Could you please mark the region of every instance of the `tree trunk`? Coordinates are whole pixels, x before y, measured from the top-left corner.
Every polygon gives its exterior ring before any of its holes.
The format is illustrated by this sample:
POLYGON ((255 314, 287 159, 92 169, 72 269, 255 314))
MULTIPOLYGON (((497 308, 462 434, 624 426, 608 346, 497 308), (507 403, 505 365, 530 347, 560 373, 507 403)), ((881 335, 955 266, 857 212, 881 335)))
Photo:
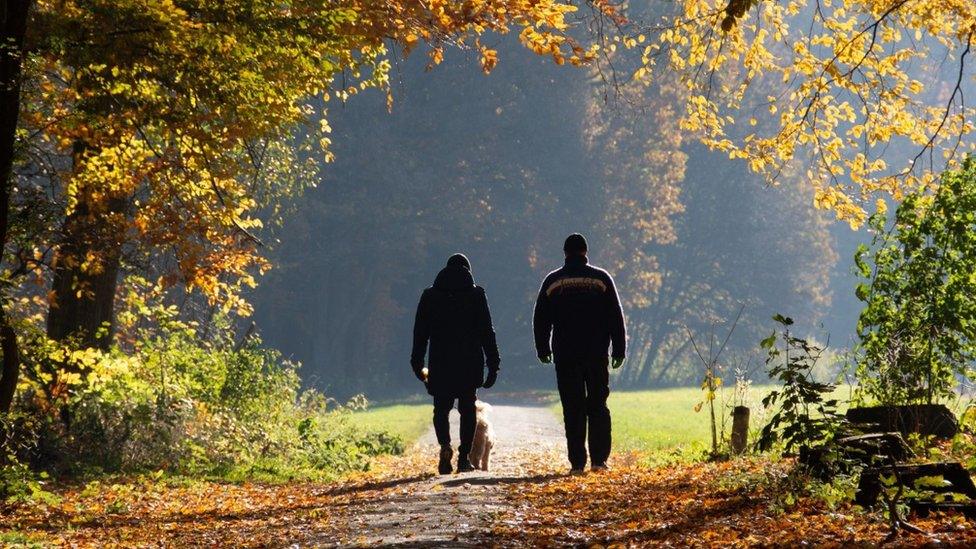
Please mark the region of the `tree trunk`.
POLYGON ((115 324, 114 305, 125 229, 112 222, 124 216, 125 201, 120 199, 111 200, 108 210, 91 213, 83 201, 65 220, 62 238, 55 263, 52 289, 54 298, 50 304, 47 322, 47 335, 56 341, 74 337, 82 347, 91 347, 106 350, 112 343, 115 324), (96 257, 97 268, 82 267, 82 261, 90 257, 96 257))
POLYGON ((19 349, 15 331, 8 321, 6 314, 0 302, 0 351, 2 351, 2 371, 0 371, 0 414, 4 414, 10 411, 16 389, 20 365, 19 349))
MULTIPOLYGON (((24 51, 24 43, 31 0, 4 0, 0 7, 1 12, 0 61, 0 261, 6 246, 9 221, 16 132, 19 116, 22 66, 24 51)), ((20 368, 18 345, 15 333, 3 308, 4 296, 0 296, 0 349, 2 353, 2 368, 0 372, 0 413, 8 413, 12 403, 20 368)))
POLYGON ((690 340, 685 340, 685 342, 675 351, 667 362, 663 364, 654 380, 647 384, 648 387, 657 387, 662 386, 666 375, 669 373, 674 364, 676 364, 682 354, 690 344, 690 340))

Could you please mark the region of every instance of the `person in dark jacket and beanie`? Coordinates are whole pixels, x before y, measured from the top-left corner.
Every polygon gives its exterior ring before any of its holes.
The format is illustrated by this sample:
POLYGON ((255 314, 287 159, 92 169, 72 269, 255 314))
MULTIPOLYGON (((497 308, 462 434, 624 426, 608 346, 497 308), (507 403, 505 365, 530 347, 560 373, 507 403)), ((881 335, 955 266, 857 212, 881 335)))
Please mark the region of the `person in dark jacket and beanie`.
POLYGON ((470 262, 463 254, 455 254, 449 258, 446 267, 439 272, 432 287, 426 289, 421 296, 415 319, 411 365, 415 374, 426 386, 434 401, 433 425, 440 447, 439 474, 451 473, 452 450, 448 416, 456 400, 460 418, 460 438, 457 472, 473 471, 469 458, 476 426, 475 404, 478 387, 489 388, 495 384, 499 368, 500 359, 485 290, 474 284, 470 262), (428 367, 424 370, 424 360, 429 343, 428 367), (487 364, 487 379, 484 372, 487 364))
POLYGON ((593 470, 605 470, 611 447, 611 417, 606 403, 609 395, 608 351, 612 342, 612 365, 617 369, 624 361, 626 339, 624 317, 612 277, 604 270, 588 265, 586 240, 581 234, 572 234, 564 243, 565 265, 547 276, 542 284, 536 303, 533 322, 536 350, 540 361, 547 364, 554 360, 563 413, 569 458, 573 473, 582 473, 587 461, 587 425, 589 429, 589 456, 593 470))

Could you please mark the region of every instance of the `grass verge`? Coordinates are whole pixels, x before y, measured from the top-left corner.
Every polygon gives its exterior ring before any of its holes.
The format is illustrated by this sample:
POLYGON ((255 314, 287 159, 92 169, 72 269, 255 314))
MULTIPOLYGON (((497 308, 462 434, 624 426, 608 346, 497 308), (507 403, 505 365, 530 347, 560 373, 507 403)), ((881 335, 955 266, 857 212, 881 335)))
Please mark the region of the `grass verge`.
POLYGON ((366 432, 386 432, 400 437, 404 444, 408 446, 416 442, 427 430, 431 426, 432 404, 426 403, 411 403, 380 405, 352 413, 350 419, 351 424, 366 432))

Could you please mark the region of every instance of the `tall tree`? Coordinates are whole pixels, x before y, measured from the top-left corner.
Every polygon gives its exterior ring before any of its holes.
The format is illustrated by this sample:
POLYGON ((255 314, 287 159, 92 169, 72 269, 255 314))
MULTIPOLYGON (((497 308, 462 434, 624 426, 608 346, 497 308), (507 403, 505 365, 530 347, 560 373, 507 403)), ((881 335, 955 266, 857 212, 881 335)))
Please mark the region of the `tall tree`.
MULTIPOLYGON (((16 137, 20 108, 20 98, 24 57, 24 44, 28 18, 32 2, 28 0, 5 0, 0 8, 0 13, 2 28, 0 36, 0 255, 6 247, 10 218, 11 196, 13 192, 13 168, 16 155, 16 137)), ((0 351, 2 355, 2 369, 0 373, 0 413, 9 412, 19 373, 19 351, 16 335, 5 307, 5 295, 9 290, 7 280, 3 280, 3 285, 0 289, 0 351)))
MULTIPOLYGON (((730 345, 738 349, 750 349, 758 339, 765 319, 780 310, 791 311, 808 329, 816 326, 831 301, 830 270, 836 259, 828 221, 822 213, 810 208, 812 189, 801 195, 796 189, 766 188, 742 166, 693 142, 684 145, 679 152, 694 160, 685 165, 678 183, 682 212, 672 217, 673 236, 664 242, 641 238, 637 229, 625 225, 616 230, 627 245, 618 257, 618 287, 627 304, 631 354, 621 373, 623 383, 640 387, 694 382, 687 367, 693 356, 686 328, 708 331, 713 323, 722 324, 735 316, 740 306, 746 306, 730 345)), ((607 209, 608 224, 623 218, 616 210, 607 209)), ((630 192, 642 192, 636 184, 630 192)))
MULTIPOLYGON (((308 152, 287 149, 299 125, 321 120, 319 135, 311 136, 324 146, 329 144, 324 113, 308 107, 310 97, 345 99, 368 87, 386 87, 389 65, 383 40, 391 37, 410 49, 421 41, 430 44, 431 63, 440 62, 445 44, 473 39, 486 30, 505 31, 511 26, 534 28, 522 37, 527 46, 558 58, 586 53, 562 34, 570 7, 547 0, 528 4, 499 0, 474 13, 451 2, 339 2, 326 5, 313 1, 268 2, 263 0, 146 2, 140 0, 83 2, 43 0, 30 28, 31 47, 43 64, 36 77, 43 82, 28 119, 52 153, 71 157, 66 168, 53 176, 66 203, 66 216, 60 226, 48 330, 54 338, 78 336, 85 345, 106 346, 110 341, 114 291, 126 244, 150 246, 175 256, 175 280, 231 307, 247 308, 239 296, 239 287, 253 284, 252 273, 266 268, 255 232, 263 224, 256 213, 282 194, 289 194, 287 163, 308 152), (538 29, 524 17, 542 21, 538 29), (342 86, 333 84, 341 74, 342 86)), ((493 66, 491 51, 478 47, 485 70, 493 66)))
MULTIPOLYGON (((4 36, 12 54, 4 56, 4 114, 19 112, 26 157, 18 186, 5 179, 6 204, 19 203, 19 213, 54 212, 34 234, 24 234, 4 261, 8 272, 53 270, 47 334, 88 346, 107 347, 111 342, 118 274, 133 265, 131 258, 152 257, 152 269, 164 286, 177 286, 222 307, 247 313, 249 306, 240 294, 268 267, 258 235, 269 215, 280 213, 279 202, 296 194, 309 182, 308 172, 295 168, 321 147, 328 157, 329 129, 325 111, 310 107, 315 101, 346 100, 369 87, 388 88, 390 42, 402 53, 425 44, 431 65, 441 62, 446 47, 461 46, 475 48, 485 72, 495 66, 496 54, 477 40, 482 33, 518 30, 523 45, 558 62, 581 63, 593 55, 566 34, 571 6, 551 0, 492 0, 475 5, 444 1, 366 1, 171 0, 39 0, 29 14, 26 2, 5 2, 4 36), (24 51, 30 54, 27 96, 21 98, 19 70, 24 51)), ((15 353, 9 352, 2 387, 13 387, 16 378, 15 353)), ((11 115, 3 119, 12 141, 18 117, 11 115)), ((5 155, 8 174, 13 164, 13 153, 5 155)))

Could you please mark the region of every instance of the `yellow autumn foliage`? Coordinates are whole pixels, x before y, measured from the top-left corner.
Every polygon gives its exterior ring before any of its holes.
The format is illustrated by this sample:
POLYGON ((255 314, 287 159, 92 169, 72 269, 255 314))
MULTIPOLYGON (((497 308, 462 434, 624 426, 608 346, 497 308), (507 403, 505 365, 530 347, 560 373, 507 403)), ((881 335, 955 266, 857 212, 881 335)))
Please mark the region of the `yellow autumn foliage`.
POLYGON ((63 214, 74 219, 66 226, 101 235, 98 239, 73 234, 71 247, 52 241, 59 264, 98 274, 119 254, 108 249, 135 244, 142 254, 166 256, 175 267, 159 276, 165 285, 181 284, 222 306, 246 314, 250 308, 240 293, 269 268, 258 232, 264 225, 260 217, 279 210, 278 203, 312 184, 315 158, 331 159, 327 109, 316 106, 349 99, 366 89, 379 88, 389 95, 390 43, 406 52, 425 43, 432 66, 442 61, 445 47, 475 45, 485 73, 497 64, 497 52, 477 39, 486 33, 516 32, 527 48, 561 63, 583 64, 594 55, 567 34, 575 6, 555 0, 396 0, 280 1, 256 0, 37 0, 28 31, 29 58, 22 121, 34 152, 47 158, 51 195, 63 199, 63 214))
POLYGON ((785 2, 762 0, 747 2, 729 19, 732 5, 725 0, 683 0, 652 29, 657 33, 634 76, 644 82, 652 72, 672 71, 681 75, 686 91, 682 127, 712 147, 746 160, 751 169, 775 182, 791 162, 810 162, 808 177, 817 189, 816 206, 833 210, 838 218, 858 227, 880 197, 900 198, 906 191, 934 184, 934 174, 957 165, 962 156, 973 150, 974 108, 963 103, 963 90, 973 82, 969 56, 976 26, 976 3, 968 0, 792 0, 785 2), (763 109, 770 114, 756 121, 763 109))

